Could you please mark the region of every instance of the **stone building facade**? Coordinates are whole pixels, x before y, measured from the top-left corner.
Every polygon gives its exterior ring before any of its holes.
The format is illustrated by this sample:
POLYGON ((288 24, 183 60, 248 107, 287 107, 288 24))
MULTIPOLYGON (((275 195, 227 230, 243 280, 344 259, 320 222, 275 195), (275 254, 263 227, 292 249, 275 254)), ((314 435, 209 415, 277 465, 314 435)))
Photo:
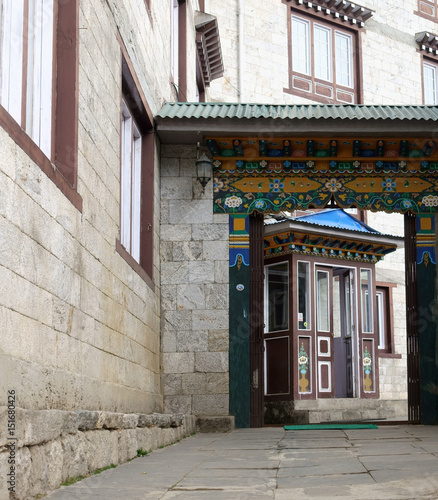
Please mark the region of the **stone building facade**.
MULTIPOLYGON (((70 477, 134 457, 139 448, 153 449, 195 431, 195 416, 233 425, 234 412, 230 403, 229 326, 230 312, 229 215, 213 213, 213 181, 203 191, 196 177, 195 160, 205 149, 203 126, 187 137, 177 117, 172 118, 178 133, 167 135, 157 119, 164 103, 180 101, 253 102, 280 104, 308 104, 322 101, 290 91, 289 8, 316 9, 302 0, 233 1, 199 0, 75 0, 42 2, 31 26, 46 45, 52 83, 21 69, 33 57, 40 57, 29 48, 18 53, 11 50, 27 39, 25 33, 4 30, 10 17, 22 25, 21 1, 2 0, 0 127, 0 266, 2 289, 0 296, 1 337, 0 354, 0 469, 2 498, 7 498, 8 418, 13 414, 17 440, 17 499, 45 493, 70 477), (143 202, 138 213, 123 208, 138 200, 138 193, 121 173, 127 157, 135 157, 134 149, 126 156, 124 136, 129 128, 131 145, 141 138, 141 183, 137 185, 143 202), (49 114, 39 116, 32 92, 41 86, 49 114), (10 74, 23 84, 17 94, 3 76, 10 74), (23 66, 9 62, 23 59, 23 66)), ((360 43, 358 104, 415 105, 424 103, 423 59, 434 65, 433 44, 416 35, 423 32, 438 33, 434 2, 411 0, 405 2, 366 0, 361 7, 372 14, 354 34, 360 43), (426 3, 433 10, 418 14, 426 3)), ((382 398, 406 400, 405 351, 402 313, 403 277, 400 271, 394 302, 399 309, 395 350, 403 357, 385 359, 386 381, 381 387, 382 398)), ((394 270, 382 267, 382 282, 394 270)), ((278 125, 264 132, 275 136, 278 125)))

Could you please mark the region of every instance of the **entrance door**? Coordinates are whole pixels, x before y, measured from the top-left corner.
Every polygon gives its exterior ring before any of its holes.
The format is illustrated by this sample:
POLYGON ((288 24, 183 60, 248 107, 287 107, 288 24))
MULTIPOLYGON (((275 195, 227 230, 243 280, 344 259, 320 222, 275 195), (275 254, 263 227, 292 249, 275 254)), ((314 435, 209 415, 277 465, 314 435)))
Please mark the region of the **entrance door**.
POLYGON ((354 396, 354 385, 353 354, 354 344, 353 342, 355 327, 354 292, 354 271, 347 269, 336 269, 333 274, 333 317, 335 380, 335 397, 343 398, 354 396))
POLYGON ((334 396, 334 385, 335 387, 334 373, 333 352, 334 354, 333 316, 332 312, 333 308, 333 268, 320 266, 316 265, 315 270, 316 318, 317 367, 318 397, 322 398, 334 396))

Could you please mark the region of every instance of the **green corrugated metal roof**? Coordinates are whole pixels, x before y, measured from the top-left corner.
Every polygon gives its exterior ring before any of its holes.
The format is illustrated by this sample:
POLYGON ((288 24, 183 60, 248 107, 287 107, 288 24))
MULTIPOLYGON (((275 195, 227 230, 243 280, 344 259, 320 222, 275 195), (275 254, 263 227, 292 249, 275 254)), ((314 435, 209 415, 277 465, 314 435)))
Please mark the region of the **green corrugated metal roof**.
POLYGON ((213 118, 250 119, 258 118, 275 119, 329 119, 362 120, 438 120, 438 106, 369 105, 329 105, 320 104, 284 105, 221 103, 178 103, 166 103, 156 116, 158 122, 160 118, 184 118, 188 119, 199 118, 209 119, 213 118))

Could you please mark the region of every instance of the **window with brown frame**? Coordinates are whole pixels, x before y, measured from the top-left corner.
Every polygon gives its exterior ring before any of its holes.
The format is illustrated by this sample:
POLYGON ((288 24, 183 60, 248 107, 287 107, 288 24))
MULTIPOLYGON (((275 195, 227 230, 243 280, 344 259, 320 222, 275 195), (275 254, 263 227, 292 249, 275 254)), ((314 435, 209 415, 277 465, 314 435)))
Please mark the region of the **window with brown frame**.
POLYGON ((13 139, 57 186, 78 209, 82 211, 82 199, 77 192, 78 104, 78 23, 79 17, 78 0, 63 2, 55 0, 0 0, 0 124, 13 139))
POLYGON ((418 0, 418 11, 415 12, 416 14, 429 19, 433 19, 435 22, 437 19, 437 0, 418 0))
POLYGON ((153 279, 154 191, 154 144, 153 117, 127 54, 123 46, 122 51, 122 91, 123 95, 121 103, 121 163, 120 238, 116 240, 116 248, 118 252, 128 263, 153 289, 154 287, 153 279))
POLYGON ((355 104, 361 102, 358 50, 358 40, 357 29, 351 29, 338 22, 327 21, 327 16, 323 17, 291 7, 289 11, 288 27, 289 35, 289 88, 284 91, 314 100, 327 103, 334 103, 355 104))
POLYGON ((171 4, 171 72, 172 82, 179 102, 183 102, 187 101, 187 63, 186 59, 187 55, 187 9, 186 0, 170 0, 171 4))
POLYGON ((378 340, 378 346, 379 356, 384 357, 390 357, 401 358, 401 354, 396 354, 394 348, 394 326, 392 289, 398 285, 391 283, 382 283, 376 282, 376 316, 378 340))

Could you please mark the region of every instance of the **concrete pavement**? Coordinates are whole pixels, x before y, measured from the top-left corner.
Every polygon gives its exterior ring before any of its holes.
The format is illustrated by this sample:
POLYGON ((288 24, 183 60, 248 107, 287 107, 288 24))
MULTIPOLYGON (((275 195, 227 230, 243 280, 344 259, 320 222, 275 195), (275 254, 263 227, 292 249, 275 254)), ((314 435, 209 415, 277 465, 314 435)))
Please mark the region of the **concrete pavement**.
POLYGON ((328 430, 286 431, 282 428, 242 429, 223 434, 198 434, 175 444, 67 487, 62 487, 45 498, 52 500, 73 500, 77 499, 104 500, 262 500, 337 499, 438 499, 438 427, 400 425, 396 426, 381 426, 377 429, 353 430, 328 430))

